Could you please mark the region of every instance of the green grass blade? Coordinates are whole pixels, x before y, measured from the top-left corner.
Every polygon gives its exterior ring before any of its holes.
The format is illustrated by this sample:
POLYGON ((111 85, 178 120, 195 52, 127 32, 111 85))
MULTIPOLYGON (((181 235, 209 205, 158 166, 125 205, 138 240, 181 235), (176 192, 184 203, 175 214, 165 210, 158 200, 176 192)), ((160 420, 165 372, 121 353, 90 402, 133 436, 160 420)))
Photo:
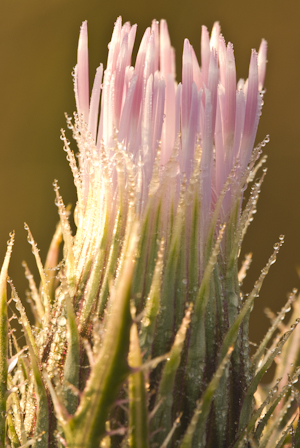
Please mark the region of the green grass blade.
POLYGON ((194 403, 197 399, 197 398, 204 371, 206 351, 205 326, 205 312, 209 297, 211 277, 215 267, 220 248, 221 241, 224 234, 225 226, 223 226, 220 231, 207 264, 197 295, 191 325, 191 330, 187 363, 187 368, 186 368, 188 380, 189 394, 190 398, 193 397, 194 403))
POLYGON ((144 354, 144 359, 147 359, 150 354, 154 336, 156 320, 160 305, 160 294, 162 277, 164 248, 165 247, 164 240, 162 240, 160 246, 158 254, 151 286, 150 291, 142 318, 141 325, 140 335, 139 336, 141 349, 144 354))
POLYGON ((300 417, 298 414, 298 420, 296 430, 294 434, 294 448, 300 448, 300 417))
POLYGON ((75 414, 64 427, 69 448, 93 448, 99 446, 100 441, 105 435, 106 430, 105 425, 110 410, 124 381, 130 372, 127 360, 129 348, 129 338, 131 323, 130 306, 131 290, 137 242, 137 235, 138 229, 137 224, 133 224, 128 230, 127 240, 124 244, 125 254, 121 271, 111 294, 111 308, 109 312, 105 336, 102 346, 93 366, 85 389, 81 398, 80 404, 75 414))
POLYGON ((7 417, 8 431, 8 435, 11 443, 11 447, 9 448, 16 448, 20 447, 20 445, 18 437, 16 433, 12 416, 10 411, 9 410, 7 417))
MULTIPOLYGON (((149 448, 149 429, 147 400, 144 375, 143 371, 139 370, 130 374, 128 381, 129 383, 129 446, 132 448, 149 448)), ((142 363, 141 351, 140 350, 137 327, 134 322, 131 327, 130 338, 129 365, 134 369, 140 367, 142 363)))
POLYGON ((68 329, 67 336, 68 346, 67 350, 67 354, 64 366, 64 380, 65 382, 64 386, 65 406, 69 414, 74 415, 77 408, 78 404, 78 396, 76 396, 68 385, 69 384, 73 385, 77 390, 79 387, 79 377, 80 355, 79 333, 78 332, 75 314, 73 308, 70 297, 66 295, 67 313, 68 329))
MULTIPOLYGON (((120 244, 119 242, 122 237, 121 232, 124 225, 124 212, 122 203, 119 208, 117 216, 115 221, 115 225, 108 258, 107 262, 104 276, 99 295, 98 302, 98 315, 102 316, 106 305, 109 292, 109 283, 110 279, 114 277, 115 272, 120 249, 120 244)), ((91 275, 91 279, 88 283, 87 303, 88 305, 89 300, 92 304, 93 299, 93 295, 95 296, 98 292, 99 288, 99 282, 97 274, 101 270, 102 266, 99 265, 94 267, 91 275), (92 294, 92 301, 90 299, 89 294, 92 294), (96 283, 94 278, 94 277, 96 277, 96 283), (92 286, 90 287, 90 281, 92 286), (95 290, 93 294, 93 288, 95 290), (95 286, 93 287, 94 282, 95 286)), ((93 305, 90 305, 90 310, 93 305)))
MULTIPOLYGON (((267 448, 265 447, 271 448, 275 447, 275 442, 277 447, 281 447, 280 442, 286 438, 287 432, 283 431, 284 437, 282 440, 282 434, 276 442, 276 435, 281 433, 280 427, 284 418, 285 418, 287 413, 291 406, 291 402, 295 399, 292 393, 289 397, 280 411, 267 427, 264 433, 262 438, 259 443, 259 448, 267 448)), ((290 422, 287 422, 286 428, 290 426, 290 422)))
POLYGON ((261 380, 265 373, 271 365, 276 357, 281 351, 283 346, 293 332, 297 325, 296 323, 293 328, 284 334, 280 339, 276 347, 271 355, 258 371, 255 376, 252 380, 245 396, 240 416, 239 428, 242 429, 247 425, 249 418, 249 413, 252 406, 253 396, 261 380))
POLYGON ((38 365, 38 361, 29 337, 27 332, 25 335, 27 343, 29 350, 33 375, 35 382, 35 393, 37 401, 36 417, 35 430, 35 440, 33 446, 35 448, 44 448, 48 447, 49 427, 49 405, 46 391, 38 365))
POLYGON ((162 430, 157 433, 154 441, 162 443, 167 433, 171 431, 172 427, 172 409, 174 394, 175 376, 180 363, 182 351, 186 336, 186 333, 191 319, 192 305, 190 305, 186 312, 181 325, 177 333, 173 344, 168 356, 167 361, 163 369, 158 391, 156 402, 162 401, 151 422, 153 431, 158 428, 162 428, 162 430))
POLYGON ((50 299, 51 304, 53 304, 55 296, 56 277, 57 269, 60 247, 62 240, 62 231, 61 222, 57 226, 50 245, 47 255, 44 267, 48 280, 48 288, 50 299))
POLYGON ((288 311, 290 310, 292 302, 295 300, 295 294, 292 294, 285 305, 278 314, 274 320, 271 326, 264 337, 257 350, 253 356, 251 362, 252 360, 252 368, 255 372, 255 370, 266 349, 267 345, 274 333, 277 329, 279 324, 281 323, 285 316, 288 311))
POLYGON ((7 306, 7 282, 8 268, 12 251, 12 248, 14 240, 14 234, 12 234, 8 242, 7 249, 0 275, 0 448, 5 448, 6 417, 7 384, 8 362, 7 364, 8 348, 8 342, 7 337, 8 329, 7 306))
POLYGON ((260 275, 253 288, 248 298, 241 309, 238 315, 225 336, 221 351, 221 358, 225 356, 230 346, 233 345, 238 335, 239 328, 243 320, 248 312, 251 308, 253 304, 255 297, 257 297, 262 286, 264 280, 269 271, 271 265, 275 263, 276 257, 283 242, 282 239, 275 247, 273 254, 270 257, 266 265, 262 270, 260 275))
POLYGON ((19 396, 17 392, 13 388, 12 378, 11 375, 8 375, 8 386, 10 390, 10 394, 7 403, 7 407, 12 407, 12 411, 11 416, 13 415, 13 419, 14 427, 19 438, 22 444, 25 444, 27 441, 27 437, 24 424, 23 418, 24 416, 20 404, 19 396))
POLYGON ((36 341, 31 329, 31 327, 28 319, 26 313, 25 309, 23 305, 11 280, 9 280, 10 285, 12 290, 12 293, 13 297, 16 302, 16 308, 19 312, 21 317, 21 321, 26 339, 30 341, 31 346, 36 358, 38 358, 38 350, 36 345, 36 341))
POLYGON ((51 307, 49 291, 48 286, 48 280, 45 273, 36 243, 29 228, 25 222, 24 227, 28 234, 27 238, 29 243, 32 247, 32 252, 34 256, 41 280, 42 289, 42 293, 43 303, 45 311, 45 317, 46 321, 43 323, 49 325, 51 317, 51 313, 50 309, 51 307))
POLYGON ((183 205, 181 204, 177 213, 176 221, 174 225, 174 230, 172 234, 170 245, 166 252, 166 259, 160 299, 160 313, 157 320, 156 335, 154 342, 154 356, 159 356, 168 351, 172 342, 173 334, 173 329, 175 314, 175 309, 174 305, 176 292, 178 273, 179 256, 181 248, 184 213, 183 205))
MULTIPOLYGON (((56 196, 56 202, 58 209, 59 214, 61 223, 61 229, 63 237, 64 243, 64 251, 66 262, 66 272, 68 280, 68 285, 73 294, 73 291, 75 284, 75 263, 73 247, 73 239, 71 229, 67 215, 65 206, 63 202, 62 198, 59 194, 59 188, 56 181, 53 183, 56 196)), ((44 289, 44 285, 43 278, 41 277, 43 284, 44 289)))

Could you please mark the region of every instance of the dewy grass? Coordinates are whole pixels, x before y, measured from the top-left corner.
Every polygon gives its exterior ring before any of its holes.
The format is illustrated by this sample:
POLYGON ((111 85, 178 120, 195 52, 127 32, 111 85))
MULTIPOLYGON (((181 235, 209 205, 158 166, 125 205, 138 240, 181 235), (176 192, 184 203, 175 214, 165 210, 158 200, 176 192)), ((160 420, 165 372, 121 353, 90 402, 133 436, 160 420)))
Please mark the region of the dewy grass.
POLYGON ((252 291, 244 296, 240 288, 252 260, 249 255, 238 271, 238 260, 242 240, 255 212, 259 193, 265 175, 263 149, 269 138, 253 148, 263 102, 267 44, 263 39, 258 53, 252 49, 248 78, 237 82, 233 45, 226 43, 216 22, 210 37, 206 27, 202 27, 201 50, 201 70, 194 50, 187 39, 184 43, 181 84, 175 80, 175 58, 165 21, 154 21, 144 34, 134 66, 130 62, 137 28, 117 18, 109 48, 107 67, 98 66, 90 97, 87 22, 82 23, 79 40, 77 65, 74 70, 74 86, 77 110, 73 118, 67 117, 67 124, 78 146, 77 161, 64 130, 61 136, 73 176, 78 198, 74 213, 77 230, 73 237, 68 219, 69 211, 65 206, 56 182, 54 186, 60 219, 44 267, 29 227, 25 226, 40 275, 40 287, 36 284, 25 263, 25 273, 29 281, 31 304, 35 322, 30 323, 18 294, 10 279, 11 301, 7 297, 7 277, 14 236, 9 242, 0 277, 0 447, 72 448, 125 447, 187 447, 230 448, 300 446, 300 434, 298 413, 299 393, 294 384, 298 381, 300 351, 298 321, 300 303, 295 290, 277 317, 268 311, 272 324, 261 344, 250 358, 248 330, 253 303, 283 242, 282 235, 252 291), (7 305, 23 328, 27 345, 20 348, 14 335, 13 320, 7 318, 7 305), (274 379, 269 385, 261 385, 262 378, 275 359, 277 367, 274 379), (247 203, 243 205, 243 193, 249 184, 251 189, 247 203), (282 322, 292 306, 294 310, 288 323, 282 322), (59 260, 59 247, 63 240, 63 259, 59 260))

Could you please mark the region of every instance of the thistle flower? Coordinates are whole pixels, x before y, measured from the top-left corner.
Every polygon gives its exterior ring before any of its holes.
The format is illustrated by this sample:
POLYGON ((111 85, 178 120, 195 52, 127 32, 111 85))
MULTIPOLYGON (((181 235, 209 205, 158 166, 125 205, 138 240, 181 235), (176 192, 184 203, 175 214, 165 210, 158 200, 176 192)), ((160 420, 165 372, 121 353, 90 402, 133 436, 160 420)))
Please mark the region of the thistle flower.
MULTIPOLYGON (((243 193, 266 159, 260 155, 268 137, 253 150, 263 100, 267 45, 263 39, 258 54, 252 49, 248 79, 237 81, 233 46, 225 41, 216 22, 210 37, 206 27, 202 27, 200 68, 194 48, 185 39, 182 62, 182 82, 177 84, 175 77, 175 57, 165 21, 152 23, 143 36, 134 67, 130 63, 137 28, 117 18, 110 44, 106 69, 101 65, 97 69, 90 98, 87 23, 81 24, 74 84, 77 112, 66 120, 79 149, 77 162, 64 131, 61 137, 74 178, 78 199, 75 211, 76 234, 72 237, 68 216, 56 182, 54 186, 60 221, 43 268, 36 244, 27 225, 28 238, 42 279, 38 289, 26 264, 25 271, 29 283, 36 328, 31 328, 22 304, 12 283, 12 295, 21 318, 30 357, 25 360, 12 331, 7 342, 6 290, 5 285, 12 241, 1 272, 0 293, 3 324, 0 334, 3 344, 0 361, 0 406, 8 412, 0 427, 1 442, 4 447, 6 423, 12 447, 33 443, 35 447, 65 446, 72 448, 117 447, 127 443, 131 447, 247 447, 251 441, 270 447, 267 434, 271 431, 284 442, 286 433, 293 430, 295 410, 289 410, 297 395, 293 386, 300 373, 299 369, 283 369, 289 383, 281 387, 278 397, 272 384, 266 394, 258 388, 261 378, 276 357, 283 356, 285 343, 289 338, 294 354, 299 353, 293 324, 289 330, 279 327, 281 338, 266 352, 268 342, 295 298, 295 292, 274 323, 251 360, 249 356, 248 322, 253 303, 283 241, 281 237, 251 293, 245 300, 239 288, 251 261, 248 256, 239 273, 237 262, 243 237, 254 213, 265 170, 253 186, 247 204, 243 207, 243 193), (64 242, 64 259, 57 268, 61 236, 64 242), (276 405, 288 393, 288 397, 281 408, 276 405), (7 345, 10 358, 9 371, 6 357, 7 345), (256 391, 258 406, 254 405, 253 396, 256 391), (8 386, 13 393, 7 400, 8 386), (283 418, 290 419, 284 427, 283 418)), ((299 440, 298 429, 293 438, 299 440)))

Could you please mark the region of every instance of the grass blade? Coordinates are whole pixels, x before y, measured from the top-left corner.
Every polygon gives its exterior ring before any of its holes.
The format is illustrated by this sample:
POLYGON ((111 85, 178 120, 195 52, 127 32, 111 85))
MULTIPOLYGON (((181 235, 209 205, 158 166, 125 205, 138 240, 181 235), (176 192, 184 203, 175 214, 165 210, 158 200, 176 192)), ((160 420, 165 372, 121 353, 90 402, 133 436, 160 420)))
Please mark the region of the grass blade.
POLYGON ((12 251, 12 248, 14 240, 14 232, 10 237, 7 245, 7 249, 0 275, 0 447, 5 448, 6 419, 5 417, 6 413, 7 387, 7 379, 8 365, 7 361, 8 351, 8 344, 7 337, 8 329, 7 306, 7 282, 8 268, 12 251))

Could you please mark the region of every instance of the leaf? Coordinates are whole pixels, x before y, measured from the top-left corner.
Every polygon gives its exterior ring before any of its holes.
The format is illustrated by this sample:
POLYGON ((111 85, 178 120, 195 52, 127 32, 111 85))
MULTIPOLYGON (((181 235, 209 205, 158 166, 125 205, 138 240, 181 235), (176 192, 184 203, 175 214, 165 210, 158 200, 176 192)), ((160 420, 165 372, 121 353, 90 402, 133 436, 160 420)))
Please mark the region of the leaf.
POLYGON ((193 439, 195 433, 198 441, 197 447, 205 447, 205 429, 207 418, 208 417, 214 395, 218 387, 221 378, 230 359, 231 355, 233 351, 233 347, 230 347, 227 353, 223 358, 220 363, 216 371, 206 389, 201 399, 198 403, 193 415, 192 419, 186 431, 182 441, 179 448, 191 448, 197 445, 193 445, 193 439))
POLYGON ((34 448, 45 448, 48 446, 49 428, 49 406, 46 391, 39 368, 37 358, 29 336, 28 337, 28 332, 25 332, 26 341, 29 348, 31 362, 33 375, 35 383, 35 392, 37 400, 36 418, 35 429, 35 439, 33 445, 34 448))
POLYGON ((147 359, 151 350, 152 345, 154 337, 155 327, 157 316, 160 306, 160 294, 162 277, 164 248, 165 248, 164 239, 161 240, 161 241, 156 263, 149 295, 147 298, 145 309, 143 313, 143 317, 141 323, 141 328, 139 337, 140 341, 141 349, 144 354, 144 358, 147 359))
POLYGON ((170 245, 166 252, 166 258, 162 283, 162 288, 160 296, 160 312, 157 320, 156 329, 156 336, 154 342, 154 346, 153 350, 154 356, 158 356, 168 351, 172 342, 175 313, 174 300, 176 292, 176 287, 178 274, 177 269, 179 261, 179 256, 181 248, 182 234, 184 222, 184 208, 182 204, 179 204, 177 214, 171 238, 170 245))
POLYGON ((75 414, 78 404, 78 396, 76 396, 68 385, 69 384, 73 385, 77 390, 79 387, 79 378, 80 356, 80 352, 79 335, 77 327, 76 319, 70 297, 66 294, 65 298, 67 307, 67 314, 68 328, 67 337, 68 345, 66 358, 64 366, 64 389, 65 405, 68 413, 72 415, 75 414))
POLYGON ((10 410, 7 415, 8 433, 9 438, 11 443, 11 447, 9 448, 16 448, 20 447, 20 445, 18 437, 16 433, 13 421, 10 410))
POLYGON ((290 309, 292 303, 295 299, 295 294, 292 294, 289 298, 287 302, 278 314, 276 318, 273 322, 271 326, 268 330, 265 336, 259 346, 257 350, 253 356, 251 361, 252 365, 252 369, 255 371, 260 360, 266 349, 267 345, 275 331, 277 330, 278 326, 282 321, 284 318, 286 314, 290 309))
POLYGON ((277 442, 275 447, 273 448, 279 448, 283 447, 288 435, 293 429, 293 425, 295 418, 294 418, 292 422, 287 425, 285 429, 282 433, 282 435, 278 441, 277 442))
POLYGON ((252 253, 250 253, 245 255, 245 258, 240 269, 238 273, 238 281, 240 286, 241 286, 247 274, 248 269, 249 269, 252 262, 252 253))
MULTIPOLYGON (((250 197, 247 203, 245 208, 242 213, 237 228, 235 229, 235 226, 227 226, 235 230, 232 243, 230 246, 230 251, 228 263, 228 270, 231 271, 236 262, 237 255, 239 251, 240 246, 246 232, 250 224, 252 215, 255 213, 260 190, 263 181, 266 174, 264 171, 259 181, 252 187, 250 197)), ((240 208, 239 207, 240 200, 239 197, 236 203, 236 209, 240 208)))
POLYGON ((180 327, 175 337, 175 339, 171 349, 168 355, 167 361, 163 369, 156 400, 156 403, 161 401, 161 403, 151 422, 151 426, 153 427, 153 431, 158 428, 162 428, 162 430, 158 432, 154 438, 158 442, 162 442, 166 432, 170 432, 172 428, 172 415, 173 397, 175 382, 175 375, 180 364, 181 356, 188 328, 190 323, 192 310, 192 303, 186 311, 186 312, 180 327))
POLYGON ((239 427, 240 429, 244 428, 247 424, 249 416, 249 411, 251 408, 254 394, 263 376, 270 366, 276 357, 281 351, 283 346, 286 342, 292 333, 295 329, 298 323, 293 326, 293 328, 284 334, 280 339, 276 347, 270 356, 262 366, 258 370, 256 374, 252 380, 248 389, 246 393, 240 415, 239 427))
MULTIPOLYGON (((43 305, 35 282, 33 276, 30 271, 25 261, 22 262, 23 266, 25 270, 25 275, 29 283, 30 290, 32 301, 33 299, 36 309, 37 315, 41 323, 45 312, 44 307, 43 305)), ((36 322, 36 325, 38 325, 38 322, 36 322)))
POLYGON ((96 358, 87 383, 82 395, 80 404, 75 414, 63 427, 69 448, 93 448, 99 445, 100 441, 105 435, 105 424, 110 410, 123 383, 130 373, 127 361, 129 346, 129 338, 131 323, 130 304, 132 280, 137 243, 138 224, 133 222, 128 231, 124 246, 125 254, 123 260, 122 267, 111 297, 111 308, 109 312, 105 337, 100 351, 96 358))
POLYGON ((189 391, 189 399, 196 401, 201 382, 203 377, 206 351, 205 326, 205 313, 209 297, 211 276, 215 267, 220 249, 220 244, 224 234, 225 224, 220 231, 205 269, 203 277, 199 288, 197 294, 191 325, 190 338, 186 370, 187 374, 189 391))
POLYGON ((50 323, 51 316, 50 307, 51 305, 47 279, 41 260, 37 246, 36 242, 34 240, 30 230, 27 224, 25 222, 24 227, 25 229, 28 233, 28 241, 30 245, 31 243, 32 248, 32 252, 35 258, 37 266, 41 280, 42 288, 42 293, 43 303, 45 310, 46 325, 50 323))
MULTIPOLYGON (((280 433, 280 426, 283 420, 286 416, 291 406, 291 404, 294 399, 294 394, 292 393, 288 398, 284 405, 281 409, 279 413, 274 417, 272 419, 267 426, 263 434, 263 436, 259 442, 259 448, 265 448, 269 445, 269 448, 273 448, 275 443, 276 434, 280 433)), ((255 433, 255 438, 257 439, 255 433)))
POLYGON ((168 445, 172 438, 175 431, 180 424, 180 420, 182 415, 181 413, 176 419, 173 424, 172 427, 167 436, 160 447, 161 448, 167 448, 168 445))
POLYGON ((32 332, 30 324, 28 319, 26 313, 24 306, 23 306, 11 279, 9 279, 9 282, 12 290, 12 294, 14 299, 16 303, 16 308, 19 312, 21 317, 22 328, 23 327, 26 339, 30 341, 31 347, 34 353, 36 358, 38 359, 38 351, 36 343, 36 340, 32 332))
POLYGON ((281 241, 275 247, 274 251, 270 257, 265 267, 263 268, 259 277, 255 284, 253 289, 249 295, 248 299, 246 300, 234 322, 229 329, 225 337, 222 345, 221 354, 221 358, 225 356, 230 346, 234 344, 238 334, 239 328, 243 320, 248 312, 251 308, 253 304, 255 298, 259 293, 265 278, 268 273, 271 266, 276 261, 276 257, 282 244, 283 244, 283 240, 279 240, 281 241))
MULTIPOLYGON (((274 411, 277 406, 283 397, 287 395, 291 387, 289 384, 285 385, 278 394, 278 384, 282 380, 278 379, 275 385, 269 392, 267 396, 258 409, 255 409, 246 427, 243 431, 238 434, 238 437, 233 447, 234 448, 238 448, 243 447, 244 443, 243 440, 245 436, 247 436, 253 432, 256 425, 255 435, 255 439, 259 440, 263 431, 274 411), (263 416, 260 415, 264 412, 263 416)), ((291 380, 292 383, 297 381, 300 374, 300 368, 298 368, 291 380)))
POLYGON ((50 245, 47 255, 44 268, 47 274, 48 284, 48 288, 50 299, 51 304, 53 304, 54 300, 55 289, 56 277, 56 272, 58 261, 60 245, 62 241, 62 231, 61 222, 57 226, 50 245))
POLYGON ((27 438, 23 418, 23 413, 21 409, 18 393, 17 394, 18 389, 16 386, 14 389, 13 385, 11 375, 8 375, 8 385, 10 389, 10 393, 9 397, 7 401, 7 406, 12 407, 12 411, 10 415, 14 416, 13 420, 13 424, 16 432, 22 444, 24 444, 27 442, 27 438))
MULTIPOLYGON (((120 241, 122 238, 121 232, 123 228, 124 224, 124 208, 122 203, 119 208, 115 223, 112 240, 110 244, 109 256, 107 261, 103 280, 100 291, 98 299, 98 304, 97 306, 98 310, 97 314, 102 317, 104 310, 107 303, 107 299, 109 294, 109 280, 114 277, 114 274, 116 270, 117 260, 119 255, 120 249, 120 241)), ((91 300, 89 296, 92 292, 92 287, 94 291, 94 296, 98 295, 100 281, 97 278, 97 274, 101 273, 102 266, 95 265, 92 270, 90 280, 87 284, 87 295, 86 302, 88 307, 89 302, 95 301, 95 297, 91 300)), ((90 304, 89 309, 93 306, 90 304)), ((88 313, 85 311, 83 312, 86 314, 88 313)))
MULTIPOLYGON (((149 432, 147 400, 144 373, 140 370, 130 374, 128 379, 129 387, 129 421, 128 442, 130 447, 135 448, 149 448, 149 432)), ((129 356, 128 358, 130 367, 134 369, 140 367, 142 363, 141 353, 139 343, 137 327, 134 322, 131 327, 130 336, 130 345, 129 356)))
POLYGON ((263 438, 260 444, 259 443, 259 448, 266 448, 264 447, 273 448, 281 448, 286 440, 289 433, 293 431, 293 424, 297 416, 293 415, 285 426, 282 432, 280 437, 274 442, 274 434, 276 429, 278 434, 279 429, 282 418, 286 415, 287 411, 290 406, 290 400, 285 405, 280 413, 279 418, 275 419, 270 429, 265 433, 263 438))
POLYGON ((8 329, 7 306, 7 280, 8 270, 14 239, 14 233, 12 233, 7 244, 7 250, 1 270, 0 275, 0 448, 4 448, 5 446, 6 409, 7 391, 7 378, 8 366, 7 362, 8 352, 7 337, 8 329))
MULTIPOLYGON (((293 447, 294 448, 300 448, 300 414, 298 414, 298 418, 296 430, 294 434, 293 447)), ((298 402, 298 406, 299 408, 299 404, 298 402)))
MULTIPOLYGON (((56 195, 56 205, 57 205, 61 223, 61 229, 63 237, 64 243, 64 257, 66 261, 66 270, 68 281, 68 285, 70 289, 71 295, 74 289, 75 283, 75 263, 73 247, 73 239, 70 225, 68 219, 66 209, 61 196, 59 194, 59 189, 56 181, 54 181, 54 188, 56 195)), ((42 283, 43 281, 42 277, 41 275, 42 283)), ((47 291, 49 295, 49 291, 47 290, 47 291)), ((43 286, 44 288, 44 282, 43 286)))
POLYGON ((189 300, 194 302, 199 283, 199 243, 200 237, 199 232, 200 210, 200 203, 197 190, 194 195, 193 203, 192 205, 191 230, 190 244, 189 265, 188 269, 189 275, 189 300))

